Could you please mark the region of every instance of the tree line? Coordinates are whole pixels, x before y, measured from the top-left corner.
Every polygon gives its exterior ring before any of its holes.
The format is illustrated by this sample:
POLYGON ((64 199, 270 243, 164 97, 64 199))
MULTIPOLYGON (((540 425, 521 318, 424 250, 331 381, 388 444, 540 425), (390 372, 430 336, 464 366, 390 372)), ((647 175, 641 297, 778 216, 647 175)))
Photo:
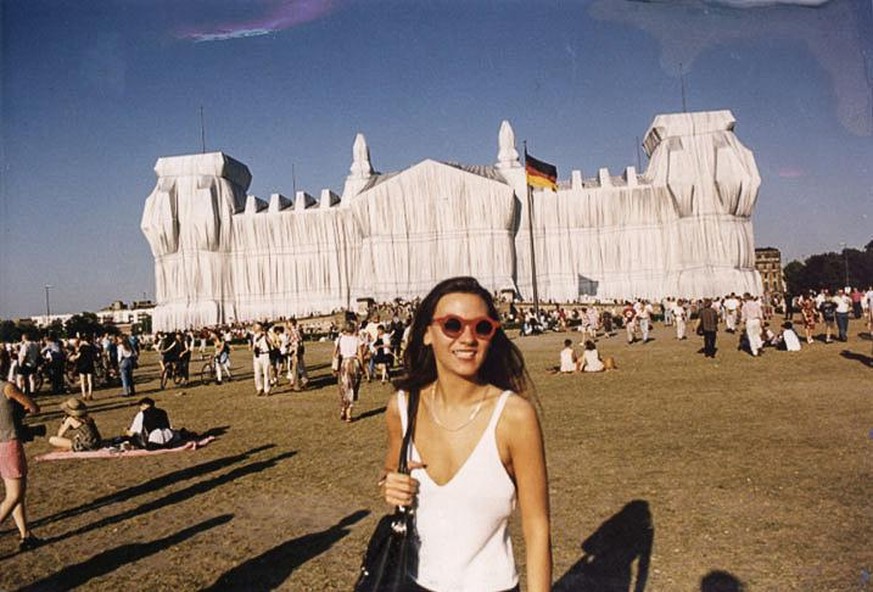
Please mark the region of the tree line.
POLYGON ((27 333, 34 339, 40 339, 44 336, 48 335, 61 338, 75 337, 81 335, 99 336, 105 334, 116 335, 121 332, 113 323, 102 323, 95 313, 85 312, 71 316, 65 323, 56 318, 48 327, 38 327, 29 320, 20 320, 16 322, 11 320, 0 320, 0 342, 16 342, 20 340, 23 333, 27 333))
POLYGON ((832 291, 848 286, 865 289, 873 285, 873 239, 861 250, 854 248, 845 248, 840 252, 830 252, 812 255, 803 261, 793 260, 783 268, 787 289, 790 294, 797 294, 811 290, 816 291, 826 288, 832 291))

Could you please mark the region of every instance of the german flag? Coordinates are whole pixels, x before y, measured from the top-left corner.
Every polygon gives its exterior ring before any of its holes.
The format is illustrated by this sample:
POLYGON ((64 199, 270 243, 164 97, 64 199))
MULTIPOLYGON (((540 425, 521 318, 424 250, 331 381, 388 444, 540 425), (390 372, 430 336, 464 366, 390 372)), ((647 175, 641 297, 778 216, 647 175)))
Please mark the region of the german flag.
POLYGON ((527 181, 528 185, 541 188, 556 189, 557 185, 557 170, 555 166, 539 160, 531 156, 525 150, 525 165, 527 181))

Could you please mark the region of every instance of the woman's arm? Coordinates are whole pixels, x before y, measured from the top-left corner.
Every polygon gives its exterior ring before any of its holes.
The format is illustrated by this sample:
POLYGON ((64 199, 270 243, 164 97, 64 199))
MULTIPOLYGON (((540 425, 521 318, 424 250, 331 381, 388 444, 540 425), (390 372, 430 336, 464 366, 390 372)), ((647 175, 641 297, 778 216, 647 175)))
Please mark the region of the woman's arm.
MULTIPOLYGON (((405 474, 397 472, 399 456, 403 438, 401 418, 398 410, 397 395, 395 394, 390 398, 386 411, 387 437, 387 447, 383 470, 380 478, 379 485, 384 487, 384 498, 387 503, 396 506, 410 506, 418 492, 418 481, 405 474)), ((421 466, 410 462, 410 468, 421 466)))
POLYGON ((511 397, 507 404, 499 432, 499 437, 508 443, 511 469, 516 485, 526 550, 527 588, 528 592, 549 592, 552 582, 552 557, 550 535, 550 516, 547 473, 542 433, 536 411, 530 402, 520 397, 511 397))
POLYGON ((39 412, 40 410, 39 406, 27 395, 22 392, 17 386, 12 383, 7 382, 4 388, 4 395, 10 400, 14 400, 21 404, 28 412, 34 414, 39 412))
POLYGON ((60 426, 57 433, 57 437, 63 437, 67 430, 73 427, 72 421, 72 417, 67 416, 64 420, 60 426))

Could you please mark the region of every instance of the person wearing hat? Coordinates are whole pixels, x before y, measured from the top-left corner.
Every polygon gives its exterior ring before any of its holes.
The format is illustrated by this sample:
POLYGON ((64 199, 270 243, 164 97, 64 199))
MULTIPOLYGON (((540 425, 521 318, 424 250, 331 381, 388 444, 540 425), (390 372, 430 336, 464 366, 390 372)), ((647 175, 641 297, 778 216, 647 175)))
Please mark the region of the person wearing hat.
POLYGON ((69 398, 60 405, 66 416, 59 429, 56 436, 52 436, 48 441, 51 445, 64 450, 80 451, 95 450, 100 447, 102 439, 93 418, 88 414, 88 408, 82 400, 75 398, 69 398))

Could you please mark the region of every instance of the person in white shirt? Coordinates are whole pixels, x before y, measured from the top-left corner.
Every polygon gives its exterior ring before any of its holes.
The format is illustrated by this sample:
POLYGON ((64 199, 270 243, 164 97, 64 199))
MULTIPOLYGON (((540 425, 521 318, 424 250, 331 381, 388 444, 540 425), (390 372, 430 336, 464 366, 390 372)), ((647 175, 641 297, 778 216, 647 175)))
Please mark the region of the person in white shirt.
POLYGON ((649 340, 649 335, 651 319, 653 312, 653 306, 648 300, 644 300, 639 303, 640 305, 638 311, 637 318, 641 332, 642 337, 642 341, 645 345, 649 340))
POLYGON ((851 297, 843 290, 839 290, 833 300, 836 305, 836 320, 838 331, 838 340, 845 342, 848 337, 849 314, 852 308, 852 304, 851 297))
POLYGON ((729 297, 725 299, 723 305, 725 311, 724 318, 725 316, 726 331, 733 334, 736 330, 737 322, 737 315, 740 303, 736 296, 736 294, 732 292, 729 297))
POLYGON ((576 353, 572 346, 572 341, 569 339, 565 339, 563 343, 564 347, 560 353, 560 362, 559 373, 574 373, 577 371, 578 363, 578 358, 576 353))
POLYGON ((687 312, 685 308, 683 299, 679 299, 673 304, 672 315, 674 320, 676 331, 676 336, 678 340, 686 340, 687 312))
POLYGON ((759 302, 747 292, 744 296, 744 301, 741 311, 745 326, 751 352, 753 356, 757 357, 763 345, 762 338, 762 325, 763 313, 759 302))
POLYGON ((783 329, 781 336, 781 347, 787 351, 794 352, 801 351, 801 345, 799 337, 793 328, 793 325, 789 320, 782 325, 783 329))

